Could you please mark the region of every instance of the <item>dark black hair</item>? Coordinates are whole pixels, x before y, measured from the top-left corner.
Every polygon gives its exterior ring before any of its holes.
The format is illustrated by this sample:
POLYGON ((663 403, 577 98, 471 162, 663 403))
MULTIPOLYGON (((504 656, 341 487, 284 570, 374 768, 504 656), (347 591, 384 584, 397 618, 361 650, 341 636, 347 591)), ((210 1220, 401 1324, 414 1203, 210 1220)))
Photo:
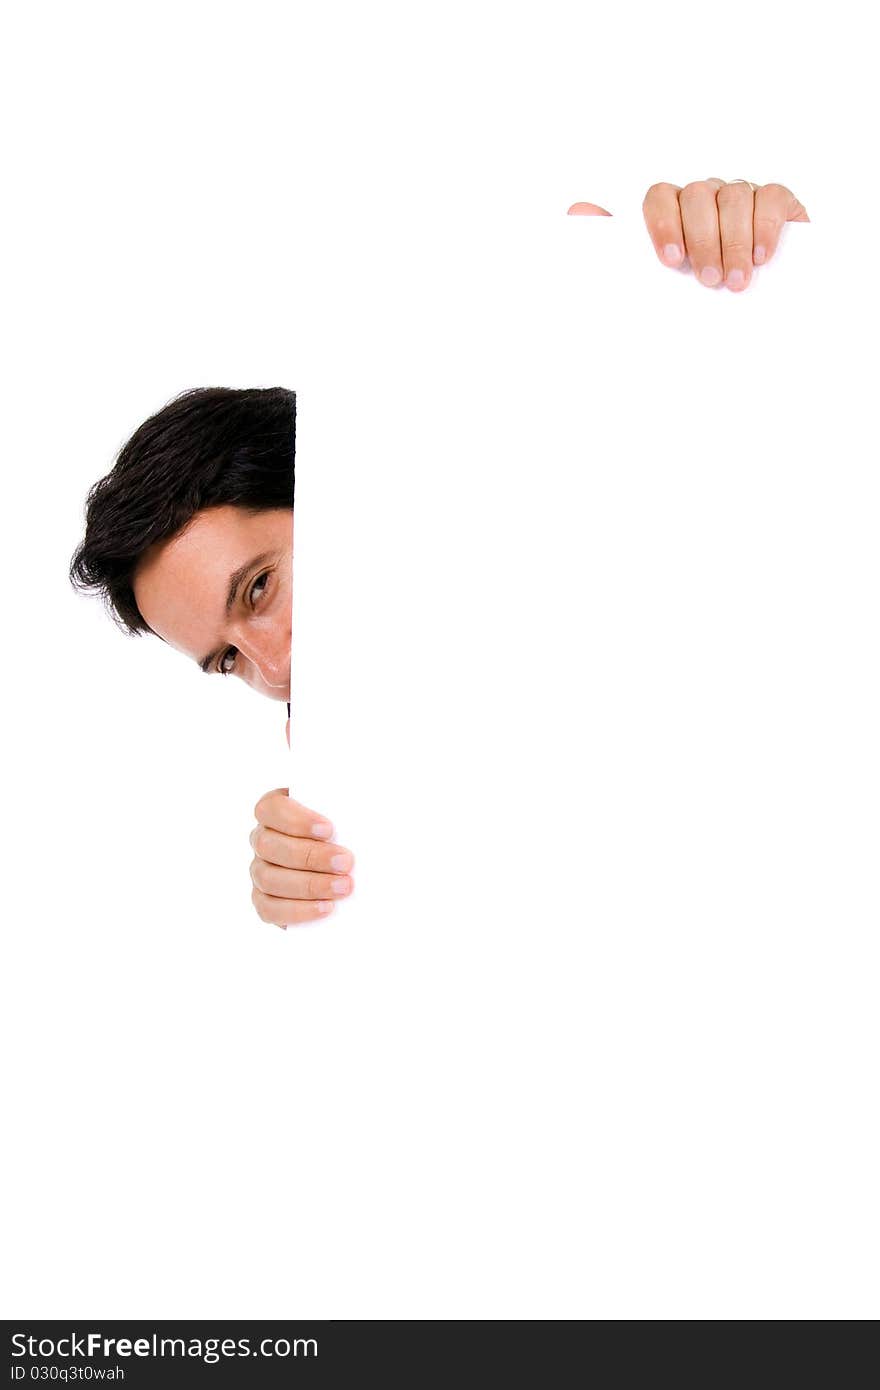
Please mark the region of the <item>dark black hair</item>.
POLYGON ((258 389, 199 388, 184 392, 143 423, 122 447, 111 471, 91 488, 86 502, 86 532, 70 564, 70 580, 78 590, 99 591, 118 624, 130 633, 150 631, 137 606, 131 579, 147 547, 178 533, 202 508, 230 504, 254 511, 294 506, 296 393, 280 388, 258 389))

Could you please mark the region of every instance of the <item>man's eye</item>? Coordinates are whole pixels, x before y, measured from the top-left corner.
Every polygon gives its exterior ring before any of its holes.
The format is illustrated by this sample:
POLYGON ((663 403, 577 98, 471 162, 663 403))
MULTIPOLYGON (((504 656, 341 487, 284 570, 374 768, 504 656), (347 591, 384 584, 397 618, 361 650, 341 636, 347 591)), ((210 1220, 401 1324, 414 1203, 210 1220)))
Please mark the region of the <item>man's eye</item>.
POLYGON ((269 572, 267 571, 256 579, 251 587, 249 597, 252 606, 254 606, 255 600, 264 592, 268 582, 269 576, 269 572))
POLYGON ((233 647, 229 647, 222 655, 218 664, 218 670, 220 674, 227 675, 233 672, 237 653, 237 649, 233 647))

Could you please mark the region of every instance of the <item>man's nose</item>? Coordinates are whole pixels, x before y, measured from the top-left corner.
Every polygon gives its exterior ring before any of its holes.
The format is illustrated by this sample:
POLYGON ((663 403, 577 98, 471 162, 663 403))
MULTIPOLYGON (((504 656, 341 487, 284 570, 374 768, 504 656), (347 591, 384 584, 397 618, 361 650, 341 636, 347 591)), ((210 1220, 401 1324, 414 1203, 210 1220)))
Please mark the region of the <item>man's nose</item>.
POLYGON ((289 686, 290 676, 290 654, 291 644, 289 631, 260 631, 252 630, 240 634, 236 643, 243 656, 255 666, 264 684, 269 687, 285 689, 289 686))

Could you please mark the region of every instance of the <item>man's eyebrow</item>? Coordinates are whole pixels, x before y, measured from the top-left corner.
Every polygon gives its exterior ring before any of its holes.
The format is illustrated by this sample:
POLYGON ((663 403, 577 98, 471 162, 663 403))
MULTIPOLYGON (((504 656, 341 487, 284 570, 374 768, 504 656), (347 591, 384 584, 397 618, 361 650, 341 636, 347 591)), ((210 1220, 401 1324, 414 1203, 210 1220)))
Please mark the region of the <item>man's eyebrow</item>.
MULTIPOLYGON (((272 551, 261 553, 248 561, 231 574, 225 609, 227 616, 231 611, 237 596, 240 585, 249 572, 256 568, 270 558, 272 551)), ((199 662, 200 669, 205 673, 210 674, 213 665, 220 652, 225 650, 225 646, 210 653, 199 662)))

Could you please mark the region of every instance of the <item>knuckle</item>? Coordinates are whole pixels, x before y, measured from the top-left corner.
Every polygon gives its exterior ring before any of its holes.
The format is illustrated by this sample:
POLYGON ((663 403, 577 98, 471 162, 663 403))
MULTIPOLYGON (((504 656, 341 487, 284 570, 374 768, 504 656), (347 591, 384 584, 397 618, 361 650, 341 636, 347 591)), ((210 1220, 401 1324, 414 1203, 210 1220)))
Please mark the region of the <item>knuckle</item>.
POLYGON ((643 204, 668 192, 677 192, 675 186, 666 182, 658 182, 651 185, 646 192, 643 204))
POLYGON ((732 205, 743 204, 747 201, 751 202, 753 196, 750 186, 742 183, 726 184, 719 188, 716 195, 719 205, 732 205))
POLYGON ((751 255, 751 245, 747 244, 741 240, 735 239, 731 240, 725 240, 724 245, 725 256, 729 258, 743 258, 751 255))
POLYGON ((257 888, 263 891, 267 891, 266 872, 267 867, 264 860, 257 858, 251 861, 250 870, 250 874, 252 881, 257 888))
POLYGON ((253 906, 256 911, 259 918, 264 922, 268 920, 265 911, 265 901, 263 896, 256 887, 252 891, 251 898, 253 906))
POLYGON ((684 200, 691 201, 696 198, 703 198, 707 192, 712 192, 710 185, 703 181, 694 181, 685 185, 681 190, 679 197, 684 200))
POLYGON ((265 821, 266 817, 265 812, 271 808, 276 802, 279 797, 283 797, 286 802, 287 798, 286 789, 274 789, 264 794, 257 802, 254 808, 254 818, 259 822, 265 821))
POLYGON ((718 247, 717 239, 704 233, 692 234, 688 237, 688 252, 703 260, 709 257, 715 257, 718 247))
POLYGON ((305 852, 304 865, 304 869, 308 871, 315 871, 321 869, 322 865, 321 863, 322 849, 320 845, 309 843, 305 852))
POLYGON ((264 825, 259 825, 253 833, 251 842, 257 856, 266 859, 269 845, 269 833, 267 829, 264 825))

